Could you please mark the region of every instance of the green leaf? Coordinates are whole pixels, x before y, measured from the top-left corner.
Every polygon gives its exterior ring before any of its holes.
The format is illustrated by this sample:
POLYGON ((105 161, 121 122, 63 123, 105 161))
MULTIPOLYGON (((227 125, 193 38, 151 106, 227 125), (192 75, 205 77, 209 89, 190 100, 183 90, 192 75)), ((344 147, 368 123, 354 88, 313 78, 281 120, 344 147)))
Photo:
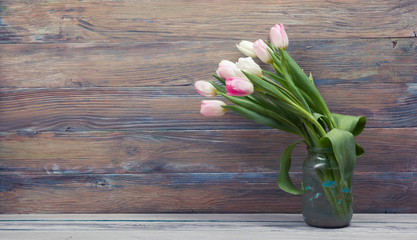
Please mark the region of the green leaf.
POLYGON ((278 99, 265 94, 260 92, 255 93, 257 94, 258 99, 263 99, 259 101, 262 101, 269 104, 271 110, 278 112, 284 117, 294 124, 294 125, 298 126, 299 124, 298 125, 299 116, 292 111, 288 111, 282 104, 282 101, 278 99))
POLYGON ((266 81, 253 74, 248 73, 244 71, 242 71, 249 80, 253 83, 255 88, 258 88, 262 90, 268 94, 276 97, 285 101, 291 101, 290 99, 275 86, 273 84, 266 81))
POLYGON ((290 96, 282 89, 269 82, 262 79, 255 75, 242 71, 254 85, 254 87, 259 89, 263 91, 265 94, 269 95, 271 99, 275 98, 281 101, 279 105, 287 110, 292 112, 303 116, 304 117, 309 117, 310 114, 304 109, 292 100, 292 97, 290 96))
POLYGON ((313 111, 313 116, 320 124, 323 128, 324 129, 326 129, 327 122, 326 121, 326 117, 324 115, 314 112, 313 111))
POLYGON ((314 81, 312 73, 310 72, 309 78, 314 85, 314 81))
POLYGON ((232 102, 243 108, 241 109, 230 109, 251 120, 270 127, 277 129, 295 134, 301 136, 299 129, 286 119, 278 114, 267 109, 263 109, 263 108, 249 101, 244 100, 236 97, 232 97, 225 95, 226 98, 232 102))
POLYGON ((338 128, 345 130, 350 132, 355 136, 359 135, 363 130, 366 124, 366 118, 361 116, 355 116, 345 115, 334 113, 332 113, 332 116, 338 128))
MULTIPOLYGON (((332 116, 337 126, 337 128, 347 131, 351 132, 354 136, 358 136, 363 130, 366 124, 366 118, 361 116, 355 116, 345 115, 334 113, 332 113, 332 116)), ((356 156, 359 157, 363 155, 364 154, 364 150, 360 145, 356 143, 356 156)))
POLYGON ((300 105, 298 106, 302 107, 302 104, 293 93, 283 86, 284 85, 279 84, 273 80, 265 76, 262 76, 262 80, 269 83, 273 86, 283 94, 284 94, 286 98, 287 98, 294 103, 300 105))
POLYGON ((313 111, 317 112, 316 109, 320 109, 321 108, 319 103, 316 101, 314 101, 312 97, 311 97, 306 93, 302 90, 300 88, 300 93, 302 94, 304 98, 307 102, 309 106, 313 111))
POLYGON ((281 56, 276 52, 275 47, 271 47, 273 48, 268 49, 268 53, 269 51, 271 58, 272 56, 273 62, 271 64, 275 71, 278 76, 282 75, 282 74, 281 70, 279 66, 281 65, 281 56))
POLYGON ((355 145, 356 149, 356 156, 359 157, 363 155, 365 151, 364 150, 360 145, 356 143, 355 145))
POLYGON ((307 93, 311 93, 318 94, 318 92, 314 85, 314 83, 308 78, 304 72, 300 67, 291 57, 287 52, 281 49, 280 48, 280 53, 285 60, 286 63, 289 69, 289 72, 293 74, 294 80, 294 84, 302 90, 306 92, 307 93))
POLYGON ((356 147, 355 140, 353 134, 348 131, 342 130, 343 129, 334 128, 323 137, 320 139, 320 143, 321 147, 326 148, 330 148, 332 149, 338 165, 342 182, 349 178, 353 173, 354 166, 356 161, 356 147))
POLYGON ((295 125, 294 127, 291 122, 284 118, 280 116, 280 114, 276 112, 270 110, 257 103, 252 102, 245 99, 241 97, 228 96, 228 95, 221 93, 220 92, 221 95, 233 103, 234 103, 249 110, 259 113, 259 114, 267 116, 275 119, 287 125, 292 127, 294 131, 290 131, 293 132, 299 130, 297 129, 295 125))
POLYGON ((240 106, 230 105, 226 105, 228 106, 221 106, 226 109, 231 110, 239 114, 248 119, 263 125, 276 129, 293 133, 298 135, 299 133, 295 132, 291 132, 294 130, 292 128, 274 119, 257 113, 240 106))
POLYGON ((305 141, 298 141, 294 143, 293 143, 286 148, 281 157, 280 164, 280 171, 279 173, 277 182, 279 187, 286 192, 292 194, 296 195, 304 193, 303 192, 303 191, 294 186, 290 178, 289 173, 290 168, 291 164, 291 155, 292 151, 297 144, 305 141))
POLYGON ((216 78, 218 81, 224 85, 225 85, 225 80, 222 78, 214 74, 211 75, 216 78))
POLYGON ((210 81, 207 81, 212 84, 212 86, 216 88, 218 92, 219 91, 221 93, 226 93, 226 91, 225 87, 218 84, 214 82, 210 81))
POLYGON ((287 84, 286 84, 285 80, 282 76, 282 74, 279 75, 265 70, 262 70, 263 73, 271 78, 275 81, 282 85, 284 88, 288 88, 287 84))
POLYGON ((281 63, 280 56, 276 54, 276 52, 271 49, 268 49, 268 53, 269 51, 271 58, 272 56, 273 61, 276 65, 280 65, 281 63))
POLYGON ((288 86, 288 90, 297 98, 300 103, 301 101, 302 106, 307 112, 311 113, 310 107, 306 100, 304 98, 299 89, 295 84, 294 81, 298 80, 293 77, 296 75, 292 74, 287 63, 286 56, 287 55, 282 52, 286 52, 284 50, 280 49, 279 50, 282 56, 281 61, 281 67, 282 73, 286 82, 288 86))
POLYGON ((291 73, 295 85, 301 92, 305 98, 308 104, 314 111, 322 114, 328 117, 330 123, 330 127, 333 128, 334 122, 329 110, 324 100, 317 89, 312 81, 308 78, 304 72, 299 66, 291 57, 286 51, 281 50, 280 53, 284 57, 289 69, 289 73, 291 73), (309 97, 307 98, 305 96, 309 97))

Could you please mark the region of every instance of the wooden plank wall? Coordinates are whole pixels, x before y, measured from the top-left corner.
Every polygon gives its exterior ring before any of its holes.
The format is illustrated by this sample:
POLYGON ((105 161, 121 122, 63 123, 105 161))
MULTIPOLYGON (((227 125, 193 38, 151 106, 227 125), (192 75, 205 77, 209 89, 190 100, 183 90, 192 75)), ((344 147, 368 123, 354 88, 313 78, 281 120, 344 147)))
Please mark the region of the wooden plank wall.
MULTIPOLYGON (((149 1, 53 0, 2 0, 0 8, 0 213, 156 213, 160 212, 239 213, 299 213, 301 204, 300 197, 290 195, 278 189, 276 182, 280 154, 295 137, 261 126, 230 113, 216 119, 199 116, 199 106, 202 99, 192 88, 195 80, 208 79, 222 59, 237 60, 241 55, 234 46, 240 40, 266 39, 269 28, 276 23, 285 23, 290 39, 289 52, 306 71, 311 71, 321 92, 332 111, 367 116, 367 128, 358 139, 367 153, 357 161, 354 180, 355 212, 384 213, 417 213, 417 207, 417 44, 417 4, 415 0, 310 0, 214 1, 198 0, 149 1)), ((301 146, 294 154, 293 178, 300 182, 300 167, 305 151, 301 146)))

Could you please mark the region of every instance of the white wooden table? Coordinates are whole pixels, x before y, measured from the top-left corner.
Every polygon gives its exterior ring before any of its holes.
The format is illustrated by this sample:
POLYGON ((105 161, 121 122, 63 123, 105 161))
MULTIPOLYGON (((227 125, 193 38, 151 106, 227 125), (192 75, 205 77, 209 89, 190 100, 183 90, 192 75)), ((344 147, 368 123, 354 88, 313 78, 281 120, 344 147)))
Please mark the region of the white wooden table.
POLYGON ((281 239, 402 239, 417 239, 417 214, 355 214, 350 227, 339 229, 324 229, 310 227, 304 223, 301 215, 297 214, 87 214, 66 214, 44 215, 31 214, 27 215, 0 215, 0 240, 18 240, 22 239, 41 240, 61 239, 65 240, 86 239, 159 239, 181 240, 190 239, 246 239, 250 240, 281 239))

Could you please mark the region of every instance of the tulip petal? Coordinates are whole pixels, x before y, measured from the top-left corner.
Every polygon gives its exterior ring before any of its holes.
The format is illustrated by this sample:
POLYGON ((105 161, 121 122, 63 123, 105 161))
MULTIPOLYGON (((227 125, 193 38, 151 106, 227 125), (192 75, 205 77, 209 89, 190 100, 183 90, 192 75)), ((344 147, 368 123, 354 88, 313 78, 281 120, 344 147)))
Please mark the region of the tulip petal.
POLYGON ((255 41, 253 45, 253 49, 259 59, 263 62, 269 64, 273 62, 273 60, 268 50, 269 48, 265 42, 263 40, 259 39, 260 40, 255 41))
POLYGON ((208 117, 218 117, 224 115, 227 110, 221 106, 226 106, 226 105, 223 101, 217 100, 203 100, 201 104, 201 106, 200 113, 205 116, 208 117))
POLYGON ((201 81, 197 81, 194 85, 197 92, 202 95, 206 97, 214 97, 217 95, 217 91, 215 87, 213 85, 206 81, 200 80, 201 81))
POLYGON ((237 48, 244 54, 249 57, 256 57, 256 54, 253 49, 253 44, 252 42, 243 40, 238 44, 236 44, 237 48))
POLYGON ((247 96, 253 93, 254 89, 254 88, 253 84, 245 79, 234 77, 235 78, 230 78, 226 79, 226 87, 227 95, 232 96, 247 96))
POLYGON ((236 64, 237 69, 242 70, 240 71, 245 71, 249 73, 253 74, 259 77, 262 76, 262 70, 259 65, 255 63, 253 59, 251 57, 247 57, 245 58, 239 58, 238 62, 236 64))

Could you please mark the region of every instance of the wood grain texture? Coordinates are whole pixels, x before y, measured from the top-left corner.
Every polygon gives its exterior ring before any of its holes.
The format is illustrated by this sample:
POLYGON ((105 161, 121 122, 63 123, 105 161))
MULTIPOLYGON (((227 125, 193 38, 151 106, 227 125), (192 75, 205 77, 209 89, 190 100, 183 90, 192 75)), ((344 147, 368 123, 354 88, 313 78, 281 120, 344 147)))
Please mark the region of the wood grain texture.
MULTIPOLYGON (((193 89, 193 82, 202 79, 209 79, 221 59, 235 60, 242 56, 234 46, 241 39, 266 39, 269 28, 276 23, 285 23, 290 39, 289 52, 305 71, 313 73, 317 86, 333 112, 367 116, 367 127, 358 140, 365 148, 367 154, 358 160, 355 175, 355 212, 417 212, 416 180, 417 98, 417 17, 417 3, 413 0, 385 0, 353 1, 349 0, 211 1, 196 0, 156 1, 122 0, 116 1, 80 0, 2 0, 0 4, 0 213, 65 213, 202 212, 206 213, 247 212, 300 212, 300 198, 280 191, 276 185, 279 157, 285 147, 297 138, 267 128, 230 113, 220 118, 205 118, 199 114, 200 97, 193 89)), ((301 147, 294 152, 293 177, 300 183, 300 166, 305 150, 301 147)))
MULTIPOLYGON (((300 212, 301 202, 300 196, 294 196, 279 190, 276 184, 277 173, 261 172, 263 173, 205 173, 135 174, 104 174, 96 175, 90 174, 52 175, 1 175, 0 188, 1 203, 0 208, 0 213, 129 213, 140 212, 144 213, 171 212, 204 213, 229 212, 266 213, 270 212, 293 213, 300 212)), ((379 173, 361 172, 354 175, 354 211, 359 212, 387 212, 391 213, 402 212, 415 213, 417 203, 413 200, 416 196, 417 172, 401 173, 379 173)), ((301 173, 295 173, 291 175, 298 184, 301 177, 301 173)))
POLYGON ((94 238, 105 239, 168 239, 178 240, 197 239, 242 239, 246 240, 261 239, 344 239, 348 240, 353 239, 411 239, 417 232, 416 227, 417 223, 415 214, 354 214, 351 225, 347 228, 337 229, 312 228, 305 224, 300 214, 139 214, 98 214, 90 215, 72 214, 30 215, 0 215, 0 237, 7 239, 39 239, 43 240, 56 239, 90 239, 94 238))
MULTIPOLYGON (((284 224, 294 222, 306 223, 302 219, 301 214, 278 214, 274 213, 268 214, 258 214, 254 213, 246 214, 191 214, 176 214, 170 213, 168 214, 1 214, 0 217, 1 222, 8 222, 9 224, 14 221, 18 222, 29 221, 29 222, 36 221, 55 222, 55 223, 71 221, 79 222, 98 221, 106 221, 113 222, 116 227, 123 227, 122 222, 180 222, 208 222, 212 221, 221 223, 222 222, 281 222, 284 224)), ((380 223, 407 224, 417 224, 415 214, 375 214, 357 213, 359 214, 354 214, 352 219, 354 223, 367 224, 365 223, 376 224, 380 223)), ((342 230, 349 231, 349 228, 342 228, 338 230, 342 230)), ((318 231, 322 228, 310 228, 318 231)))
POLYGON ((417 216, 413 214, 354 214, 351 225, 347 228, 337 229, 312 228, 305 224, 300 214, 88 214, 42 214, 6 215, 2 214, 0 218, 0 236, 4 239, 13 239, 17 240, 26 239, 40 240, 61 239, 91 239, 95 238, 104 239, 168 239, 178 240, 197 239, 246 239, 250 240, 257 239, 338 239, 370 239, 375 240, 388 239, 411 239, 417 232, 417 216))
MULTIPOLYGON (((211 78, 210 75, 216 71, 218 63, 223 59, 235 61, 243 55, 238 52, 235 46, 237 41, 211 41, 207 42, 136 43, 110 44, 75 43, 49 44, 0 44, 0 87, 30 88, 61 87, 71 88, 88 87, 126 87, 185 86, 193 84, 196 80, 211 78)), ((359 39, 292 41, 288 51, 306 72, 312 72, 317 84, 360 83, 417 83, 417 53, 416 38, 359 39)))
MULTIPOLYGON (((30 132, 4 133, 0 137, 0 157, 2 165, 0 172, 6 174, 86 174, 184 173, 279 172, 279 158, 289 142, 295 142, 297 138, 285 133, 267 129, 258 130, 191 131, 107 132, 42 132, 34 134, 30 132)), ((365 155, 357 160, 355 169, 359 172, 417 172, 417 152, 415 142, 417 135, 416 129, 397 129, 393 128, 379 129, 367 128, 357 141, 366 149, 365 155)), ((301 164, 306 155, 305 146, 300 146, 293 152, 292 171, 301 171, 301 164)))
MULTIPOLYGON (((27 130, 31 131, 100 130, 141 130, 218 129, 234 129, 263 128, 258 124, 251 122, 237 115, 230 113, 226 117, 214 118, 208 118, 200 115, 199 110, 200 103, 203 98, 197 94, 192 86, 187 87, 165 88, 92 88, 70 89, 0 89, 0 99, 2 103, 0 107, 0 131, 12 131, 27 130)), ((325 85, 319 88, 332 111, 345 114, 366 116, 368 120, 367 127, 417 127, 417 85, 413 83, 405 84, 399 83, 397 84, 353 84, 325 85)))
POLYGON ((0 39, 5 42, 73 42, 109 41, 121 42, 126 41, 139 41, 144 42, 219 39, 256 39, 267 34, 264 33, 275 23, 284 23, 292 30, 291 39, 306 38, 338 38, 355 37, 364 38, 387 37, 415 37, 417 29, 417 21, 414 14, 417 10, 417 6, 414 0, 386 0, 352 1, 348 0, 326 1, 305 0, 301 1, 282 0, 278 1, 266 0, 256 2, 243 0, 237 1, 188 1, 184 0, 174 1, 101 1, 97 0, 87 1, 70 0, 63 2, 59 2, 51 0, 44 1, 4 0, 2 4, 2 15, 3 29, 0 39))

